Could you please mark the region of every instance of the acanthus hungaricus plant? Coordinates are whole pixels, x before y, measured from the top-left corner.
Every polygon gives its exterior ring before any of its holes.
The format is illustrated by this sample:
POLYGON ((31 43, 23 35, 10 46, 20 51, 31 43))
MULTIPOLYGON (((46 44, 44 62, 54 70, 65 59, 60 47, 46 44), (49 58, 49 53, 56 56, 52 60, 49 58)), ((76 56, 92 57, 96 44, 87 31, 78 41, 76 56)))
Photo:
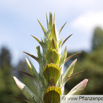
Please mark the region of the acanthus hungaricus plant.
MULTIPOLYGON (((27 65, 29 70, 30 74, 22 71, 21 72, 29 77, 34 80, 34 84, 33 87, 36 88, 34 93, 23 83, 20 81, 14 76, 13 77, 18 87, 26 98, 14 97, 27 102, 28 103, 59 103, 60 101, 60 95, 64 95, 64 87, 67 81, 69 80, 83 71, 73 74, 74 67, 77 61, 77 59, 74 60, 70 65, 65 72, 64 74, 63 72, 63 68, 65 63, 69 60, 76 55, 80 53, 76 53, 68 57, 67 56, 67 48, 66 46, 62 54, 61 49, 61 48, 67 40, 71 35, 68 36, 64 41, 61 39, 59 39, 59 35, 66 23, 62 26, 60 30, 57 33, 55 26, 55 15, 53 19, 53 17, 51 12, 50 11, 49 17, 50 18, 46 17, 47 23, 47 29, 45 29, 42 25, 38 19, 38 21, 42 29, 44 34, 44 38, 40 40, 34 36, 32 34, 31 36, 41 45, 36 47, 37 55, 37 57, 29 53, 25 52, 23 53, 25 53, 36 60, 39 64, 39 74, 36 70, 32 63, 26 58, 27 65), (40 50, 40 46, 42 47, 42 51, 40 50)), ((86 87, 88 80, 89 79, 84 79, 84 80, 75 86, 66 96, 73 95, 77 95, 81 94, 85 87, 86 87)))

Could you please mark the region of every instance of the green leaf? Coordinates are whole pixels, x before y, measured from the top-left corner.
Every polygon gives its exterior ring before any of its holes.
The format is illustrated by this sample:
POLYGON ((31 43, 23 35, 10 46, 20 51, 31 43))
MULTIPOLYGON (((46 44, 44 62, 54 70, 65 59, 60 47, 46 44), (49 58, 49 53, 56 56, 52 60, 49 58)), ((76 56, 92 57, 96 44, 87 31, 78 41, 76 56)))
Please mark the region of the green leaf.
POLYGON ((37 102, 39 102, 39 100, 34 94, 25 84, 20 81, 14 76, 13 77, 18 87, 21 91, 23 94, 28 100, 33 102, 35 100, 37 102))
POLYGON ((54 41, 54 39, 52 39, 51 45, 49 49, 56 49, 54 41))
MULTIPOLYGON (((39 76, 37 79, 37 77, 25 72, 21 71, 18 71, 28 76, 34 80, 34 85, 33 85, 36 97, 38 98, 42 97, 39 95, 41 94, 40 87, 41 89, 40 85, 42 86, 42 84, 40 84, 42 82, 40 81, 39 76)), ((30 103, 31 103, 31 102, 30 101, 30 103)))
POLYGON ((68 39, 68 38, 72 36, 74 34, 69 35, 62 43, 61 46, 63 46, 63 45, 68 39))
POLYGON ((67 78, 68 77, 73 73, 74 67, 77 61, 77 59, 75 59, 67 69, 63 76, 63 81, 64 83, 67 78))
POLYGON ((31 54, 23 51, 25 53, 34 59, 38 62, 39 62, 39 58, 38 58, 31 54))
POLYGON ((58 46, 60 49, 62 42, 62 38, 59 42, 58 46))
POLYGON ((39 23, 44 33, 45 35, 46 33, 46 31, 38 19, 37 20, 39 23))
POLYGON ((62 56, 60 57, 60 61, 59 65, 60 67, 63 63, 64 65, 64 62, 67 56, 67 46, 66 46, 62 56))
POLYGON ((56 84, 57 87, 61 87, 62 82, 62 78, 63 74, 61 74, 56 84))
POLYGON ((66 78, 66 81, 65 79, 64 83, 65 85, 67 81, 76 76, 84 71, 84 70, 81 71, 76 73, 66 78))
POLYGON ((37 46, 36 49, 37 55, 40 60, 42 57, 40 50, 40 46, 37 46))
POLYGON ((65 59, 65 63, 72 58, 77 55, 81 53, 82 52, 77 52, 79 53, 76 53, 72 55, 65 59))
POLYGON ((44 103, 56 103, 60 102, 60 99, 61 91, 60 87, 57 87, 53 86, 51 87, 50 87, 47 89, 45 94, 44 95, 44 99, 43 97, 44 103))
POLYGON ((31 35, 43 48, 44 45, 39 39, 32 35, 31 35))
POLYGON ((55 28, 55 23, 53 23, 53 25, 51 33, 49 37, 49 39, 50 39, 53 40, 51 39, 57 40, 55 28))
POLYGON ((59 31, 58 34, 60 34, 60 33, 66 24, 67 23, 66 21, 59 31))
POLYGON ((49 16, 49 23, 51 29, 53 22, 52 13, 50 11, 49 16))
MULTIPOLYGON (((11 97, 13 97, 20 100, 24 101, 28 103, 30 103, 30 101, 28 99, 19 97, 13 96, 11 97)), ((35 101, 35 103, 36 103, 36 102, 35 101)))
POLYGON ((48 82, 48 84, 53 77, 54 79, 54 83, 56 84, 57 81, 60 75, 60 69, 58 65, 51 63, 49 64, 48 64, 44 67, 43 72, 44 77, 45 77, 48 82))
POLYGON ((38 74, 36 70, 30 61, 26 58, 27 66, 29 71, 31 75, 36 76, 37 80, 39 78, 38 74))
POLYGON ((37 82, 38 82, 36 76, 34 76, 28 73, 21 71, 17 71, 20 72, 28 76, 37 82))
POLYGON ((53 38, 51 44, 51 45, 49 49, 56 49, 58 52, 58 48, 57 43, 53 38))
POLYGON ((84 80, 75 86, 67 95, 67 96, 72 95, 80 95, 82 93, 86 86, 88 81, 88 79, 84 79, 84 80))
POLYGON ((58 51, 57 41, 56 41, 53 39, 49 40, 48 40, 47 44, 46 42, 47 46, 47 50, 50 49, 56 49, 58 51))
POLYGON ((51 56, 55 64, 59 64, 59 56, 58 52, 54 49, 51 49, 47 51, 46 58, 49 64, 50 62, 50 61, 51 56))

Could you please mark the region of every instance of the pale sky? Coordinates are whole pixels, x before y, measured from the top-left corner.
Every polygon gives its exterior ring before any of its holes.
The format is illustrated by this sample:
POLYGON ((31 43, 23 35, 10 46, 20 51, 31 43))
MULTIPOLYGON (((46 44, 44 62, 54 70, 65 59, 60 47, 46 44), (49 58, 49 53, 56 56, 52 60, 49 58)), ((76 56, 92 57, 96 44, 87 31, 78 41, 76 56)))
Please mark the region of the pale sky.
POLYGON ((37 21, 38 18, 43 25, 46 29, 46 13, 49 14, 49 12, 55 13, 56 21, 56 27, 58 31, 62 25, 67 21, 67 23, 60 35, 64 39, 69 35, 73 33, 73 35, 65 44, 63 48, 66 46, 68 47, 68 51, 79 51, 84 50, 89 51, 91 47, 91 42, 93 34, 93 31, 96 26, 101 26, 99 27, 103 28, 103 0, 0 0, 0 47, 4 45, 10 48, 11 52, 13 56, 13 63, 16 63, 19 58, 23 57, 27 57, 27 55, 24 55, 22 51, 25 51, 30 53, 36 55, 36 51, 35 47, 39 45, 29 34, 31 34, 35 36, 40 40, 42 36, 43 38, 43 33, 37 21))

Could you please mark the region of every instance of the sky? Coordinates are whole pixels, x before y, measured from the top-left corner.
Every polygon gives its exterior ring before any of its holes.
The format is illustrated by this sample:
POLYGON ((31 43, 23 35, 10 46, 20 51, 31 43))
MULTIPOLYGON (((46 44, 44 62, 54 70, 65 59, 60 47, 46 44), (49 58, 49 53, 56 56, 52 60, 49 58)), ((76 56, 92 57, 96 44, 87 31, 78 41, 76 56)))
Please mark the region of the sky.
MULTIPOLYGON (((70 51, 80 51, 84 50, 86 51, 90 51, 93 34, 93 30, 98 26, 102 28, 103 28, 103 0, 0 0, 0 49, 3 45, 9 48, 13 58, 12 63, 15 64, 17 63, 18 59, 27 57, 27 55, 24 55, 23 51, 29 52, 30 53, 36 56, 36 46, 40 45, 28 34, 31 34, 35 36, 39 39, 43 38, 43 33, 37 21, 38 18, 43 25, 46 29, 46 12, 48 16, 50 12, 55 13, 56 21, 56 27, 57 31, 60 29, 63 24, 67 21, 67 23, 60 35, 60 39, 62 37, 64 40, 68 35, 73 34, 73 36, 69 38, 67 42, 65 44, 62 49, 62 51, 66 45, 68 49, 68 53, 70 51)), ((33 61, 36 66, 38 64, 34 61, 33 61)))

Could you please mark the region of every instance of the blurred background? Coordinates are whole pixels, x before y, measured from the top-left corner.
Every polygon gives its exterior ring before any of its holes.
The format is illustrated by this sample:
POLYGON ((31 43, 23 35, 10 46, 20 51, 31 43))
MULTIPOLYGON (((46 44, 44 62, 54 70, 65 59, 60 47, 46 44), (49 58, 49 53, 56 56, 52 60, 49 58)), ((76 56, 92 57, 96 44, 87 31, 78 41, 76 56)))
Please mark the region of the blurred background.
MULTIPOLYGON (((69 61, 65 64, 65 70, 75 58, 78 58, 78 61, 75 67, 74 73, 84 70, 84 72, 73 78, 66 84, 66 93, 78 83, 83 80, 83 79, 88 78, 89 80, 88 84, 83 94, 93 94, 97 95, 99 94, 103 94, 103 39, 103 1, 101 0, 88 0, 90 1, 84 0, 49 0, 40 1, 34 0, 1 0, 0 3, 0 103, 25 103, 11 97, 12 95, 14 96, 23 97, 23 96, 20 91, 17 87, 12 77, 14 75, 16 76, 22 81, 29 87, 33 90, 33 84, 30 78, 27 77, 17 71, 18 70, 24 71, 28 72, 26 63, 24 58, 28 56, 21 51, 25 51, 35 55, 36 57, 36 46, 40 45, 28 34, 31 34, 35 36, 39 39, 43 38, 43 33, 37 21, 38 18, 45 28, 46 28, 46 12, 48 16, 50 11, 55 14, 56 20, 56 25, 57 31, 60 29, 63 24, 67 21, 67 23, 60 35, 61 36, 59 37, 64 39, 69 35, 73 33, 73 35, 65 44, 62 49, 62 52, 65 46, 67 46, 68 50, 68 56, 69 56, 74 53, 79 52, 83 52, 77 56, 76 56, 69 61)), ((32 62, 38 71, 39 67, 36 61, 35 61, 30 58, 29 58, 32 62)))

